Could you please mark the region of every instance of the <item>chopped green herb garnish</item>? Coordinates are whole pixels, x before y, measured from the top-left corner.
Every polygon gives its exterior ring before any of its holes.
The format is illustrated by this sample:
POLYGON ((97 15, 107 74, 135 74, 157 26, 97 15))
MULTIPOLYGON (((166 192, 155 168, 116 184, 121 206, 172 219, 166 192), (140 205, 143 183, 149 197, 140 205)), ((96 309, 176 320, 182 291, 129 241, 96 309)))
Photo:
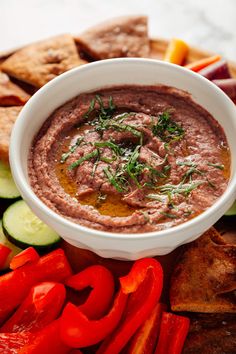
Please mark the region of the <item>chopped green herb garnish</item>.
MULTIPOLYGON (((166 178, 167 176, 164 172, 160 171, 159 171, 155 169, 151 166, 149 165, 145 165, 146 168, 150 171, 153 176, 158 176, 160 178, 166 178)), ((163 169, 164 171, 164 168, 163 169)))
POLYGON ((104 142, 96 142, 93 144, 97 147, 107 147, 114 151, 116 155, 121 155, 122 151, 123 150, 119 147, 120 146, 110 141, 106 141, 104 142))
POLYGON ((182 180, 183 184, 188 178, 191 182, 192 180, 192 175, 195 174, 203 175, 205 172, 198 169, 194 167, 192 167, 183 175, 182 180))
POLYGON ((169 213, 164 212, 160 212, 160 214, 168 218, 174 219, 177 218, 177 215, 169 213))
POLYGON ((93 167, 92 171, 91 176, 94 177, 97 167, 99 160, 99 154, 98 156, 93 166, 93 167))
POLYGON ((198 181, 200 182, 185 184, 181 183, 177 185, 167 184, 159 187, 156 189, 159 189, 160 193, 165 194, 171 193, 172 194, 181 194, 187 196, 196 188, 204 183, 203 181, 198 181))
POLYGON ((143 133, 138 130, 133 126, 126 124, 120 124, 113 122, 115 123, 112 123, 108 124, 107 128, 113 128, 114 130, 121 131, 127 131, 131 133, 135 136, 139 138, 140 140, 140 145, 143 145, 143 133))
POLYGON ((78 138, 75 144, 71 146, 68 152, 63 154, 62 154, 60 162, 63 163, 64 163, 71 154, 74 153, 78 146, 80 145, 84 138, 82 137, 78 137, 78 138))
POLYGON ((118 158, 114 155, 112 158, 101 156, 100 159, 102 161, 110 164, 111 163, 117 159, 118 158))
POLYGON ((126 113, 122 113, 117 115, 113 118, 116 122, 118 122, 116 121, 121 122, 125 119, 131 116, 135 115, 135 112, 128 112, 130 113, 124 112, 126 113))
POLYGON ((192 180, 192 175, 195 174, 201 175, 205 174, 205 171, 200 170, 197 168, 197 164, 191 161, 180 161, 182 162, 177 162, 177 165, 182 166, 186 166, 190 167, 184 174, 181 181, 183 183, 187 181, 189 179, 190 183, 192 180))
POLYGON ((95 157, 98 156, 99 152, 98 149, 95 150, 82 157, 70 165, 68 168, 70 170, 74 169, 74 168, 79 166, 79 165, 85 161, 90 160, 90 159, 95 157))
POLYGON ((91 125, 94 125, 98 123, 98 122, 102 125, 105 120, 111 119, 114 112, 116 108, 113 102, 113 101, 112 97, 109 97, 108 106, 109 107, 105 107, 100 95, 97 95, 91 100, 90 105, 88 111, 84 114, 84 118, 86 119, 89 118, 90 113, 95 110, 95 106, 96 102, 99 104, 99 110, 97 111, 97 115, 98 115, 91 123, 91 125))
POLYGON ((211 162, 207 163, 208 166, 211 166, 221 170, 224 170, 224 165, 222 164, 209 163, 211 162))
POLYGON ((146 198, 159 201, 160 202, 164 201, 163 200, 160 195, 154 194, 148 194, 146 197, 146 198))
MULTIPOLYGON (((184 129, 177 123, 172 120, 170 112, 166 111, 164 112, 158 116, 158 120, 156 124, 152 126, 152 131, 154 135, 159 137, 159 138, 167 143, 168 143, 182 139, 184 135, 184 129)), ((166 145, 165 148, 167 147, 166 145)))
POLYGON ((180 161, 182 162, 177 162, 177 165, 182 166, 197 167, 197 164, 191 161, 180 161))
POLYGON ((146 222, 149 222, 150 220, 150 218, 148 212, 141 210, 140 211, 143 215, 146 222))
POLYGON ((94 109, 95 107, 96 100, 97 99, 93 98, 90 103, 90 105, 88 111, 82 116, 86 119, 88 119, 90 114, 94 109))
POLYGON ((166 165, 163 167, 163 171, 166 176, 167 174, 170 170, 171 169, 171 165, 166 165))
POLYGON ((192 210, 188 210, 186 211, 185 211, 183 215, 187 217, 191 215, 193 212, 192 210))
POLYGON ((112 115, 114 112, 116 108, 116 106, 114 105, 112 97, 109 97, 108 107, 105 107, 101 98, 99 95, 96 95, 95 97, 97 102, 99 103, 100 109, 100 118, 104 119, 108 119, 112 117, 112 115))
POLYGON ((138 145, 133 152, 130 157, 125 167, 126 172, 127 172, 130 177, 136 184, 139 188, 141 187, 140 183, 139 183, 137 178, 143 170, 144 169, 144 165, 138 162, 140 147, 142 146, 138 145))
POLYGON ((104 173, 108 179, 111 184, 115 187, 118 192, 123 192, 123 189, 119 184, 117 180, 115 175, 113 175, 108 167, 105 167, 103 170, 104 173))

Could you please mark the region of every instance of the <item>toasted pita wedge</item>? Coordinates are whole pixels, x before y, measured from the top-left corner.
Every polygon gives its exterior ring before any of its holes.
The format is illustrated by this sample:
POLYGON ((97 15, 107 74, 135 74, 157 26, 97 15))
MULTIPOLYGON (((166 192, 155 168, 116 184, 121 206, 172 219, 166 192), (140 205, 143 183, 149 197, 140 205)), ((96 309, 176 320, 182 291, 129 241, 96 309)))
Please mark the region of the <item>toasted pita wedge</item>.
POLYGON ((69 34, 65 34, 42 41, 25 47, 15 53, 2 63, 2 70, 11 76, 28 83, 36 87, 41 87, 49 81, 57 76, 70 69, 85 63, 85 61, 80 58, 73 39, 69 34))
POLYGON ((236 286, 236 245, 229 245, 213 227, 198 239, 187 246, 173 273, 170 292, 170 297, 171 307, 173 311, 209 312, 209 313, 218 312, 236 312, 236 298, 235 294, 236 286))
POLYGON ((75 37, 76 41, 82 49, 94 59, 104 59, 120 57, 149 57, 149 44, 147 24, 147 16, 127 16, 113 19, 91 28, 79 36, 75 37))
POLYGON ((10 81, 8 76, 2 72, 0 72, 0 105, 3 106, 17 106, 24 105, 30 97, 24 90, 10 81))
POLYGON ((11 131, 19 113, 22 108, 22 106, 14 107, 16 106, 12 107, 0 107, 0 160, 7 162, 9 161, 9 146, 11 131))
POLYGON ((195 314, 191 321, 190 329, 186 340, 184 346, 182 354, 231 354, 235 353, 236 343, 236 314, 195 314))

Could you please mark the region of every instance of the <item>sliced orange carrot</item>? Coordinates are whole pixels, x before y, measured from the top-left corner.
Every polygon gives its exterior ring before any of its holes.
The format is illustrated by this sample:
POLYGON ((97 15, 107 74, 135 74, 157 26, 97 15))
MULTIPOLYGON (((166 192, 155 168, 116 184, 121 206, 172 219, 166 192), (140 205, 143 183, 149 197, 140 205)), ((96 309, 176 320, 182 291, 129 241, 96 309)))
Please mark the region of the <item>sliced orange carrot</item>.
POLYGON ((219 55, 215 55, 213 56, 201 59, 192 63, 185 65, 185 68, 187 68, 193 71, 197 72, 206 67, 220 60, 221 58, 221 56, 219 55))
POLYGON ((182 64, 186 57, 187 56, 189 47, 188 46, 183 40, 175 38, 173 38, 170 42, 168 46, 165 54, 163 60, 168 62, 180 65, 182 65, 182 64))

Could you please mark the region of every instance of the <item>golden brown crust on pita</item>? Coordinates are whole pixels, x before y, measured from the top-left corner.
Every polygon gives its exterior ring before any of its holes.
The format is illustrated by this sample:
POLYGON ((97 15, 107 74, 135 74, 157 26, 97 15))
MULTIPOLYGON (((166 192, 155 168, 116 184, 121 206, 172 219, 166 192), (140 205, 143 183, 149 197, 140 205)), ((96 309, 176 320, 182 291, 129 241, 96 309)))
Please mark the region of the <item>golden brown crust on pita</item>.
POLYGON ((8 76, 4 73, 0 71, 0 106, 18 106, 23 105, 27 102, 30 97, 24 90, 10 81, 8 76))
POLYGON ((65 34, 32 44, 23 48, 15 53, 2 63, 2 70, 11 76, 28 83, 36 87, 40 87, 42 86, 52 79, 66 71, 82 64, 87 63, 80 58, 73 39, 71 35, 65 34))
POLYGON ((186 340, 184 346, 182 354, 231 354, 235 353, 236 343, 236 315, 223 313, 224 314, 211 314, 195 314, 191 321, 190 329, 186 340))
POLYGON ((11 132, 14 124, 20 111, 22 108, 22 106, 19 106, 15 107, 0 107, 0 160, 1 160, 5 162, 9 162, 9 145, 11 132))
POLYGON ((76 42, 80 45, 82 49, 94 59, 105 59, 119 57, 149 57, 149 44, 147 24, 147 16, 126 16, 113 19, 91 28, 75 38, 76 42))
POLYGON ((212 312, 236 312, 236 300, 234 292, 236 289, 236 246, 227 244, 218 232, 212 227, 198 239, 185 247, 185 249, 174 271, 172 278, 170 292, 170 298, 172 311, 212 312))

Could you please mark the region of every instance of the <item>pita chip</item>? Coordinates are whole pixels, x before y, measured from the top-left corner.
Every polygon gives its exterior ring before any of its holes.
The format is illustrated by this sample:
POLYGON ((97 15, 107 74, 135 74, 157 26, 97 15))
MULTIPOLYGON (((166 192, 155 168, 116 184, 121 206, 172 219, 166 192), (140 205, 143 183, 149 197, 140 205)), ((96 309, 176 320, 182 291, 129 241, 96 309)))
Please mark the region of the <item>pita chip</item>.
POLYGON ((212 314, 207 313, 203 314, 197 314, 191 315, 191 323, 189 332, 183 348, 182 354, 231 354, 235 353, 236 343, 236 314, 231 314, 223 313, 219 314, 215 313, 212 314))
POLYGON ((22 106, 14 106, 12 107, 0 107, 0 160, 4 161, 5 162, 9 162, 9 149, 10 137, 13 126, 18 116, 18 115, 22 108, 22 106))
POLYGON ((4 73, 0 71, 0 106, 17 106, 24 105, 30 97, 24 90, 10 81, 8 76, 4 73))
POLYGON ((226 312, 236 313, 236 245, 228 244, 214 228, 211 228, 195 241, 187 245, 173 273, 170 291, 171 310, 176 311, 181 311, 217 313, 226 312))
POLYGON ((147 16, 126 16, 124 17, 120 17, 113 19, 91 28, 77 37, 75 39, 79 46, 94 59, 104 59, 120 57, 149 57, 149 43, 147 23, 147 16))
POLYGON ((1 69, 11 76, 28 83, 38 88, 42 86, 52 79, 68 70, 85 63, 87 63, 80 58, 74 41, 71 35, 65 34, 32 44, 16 52, 2 63, 1 69))

